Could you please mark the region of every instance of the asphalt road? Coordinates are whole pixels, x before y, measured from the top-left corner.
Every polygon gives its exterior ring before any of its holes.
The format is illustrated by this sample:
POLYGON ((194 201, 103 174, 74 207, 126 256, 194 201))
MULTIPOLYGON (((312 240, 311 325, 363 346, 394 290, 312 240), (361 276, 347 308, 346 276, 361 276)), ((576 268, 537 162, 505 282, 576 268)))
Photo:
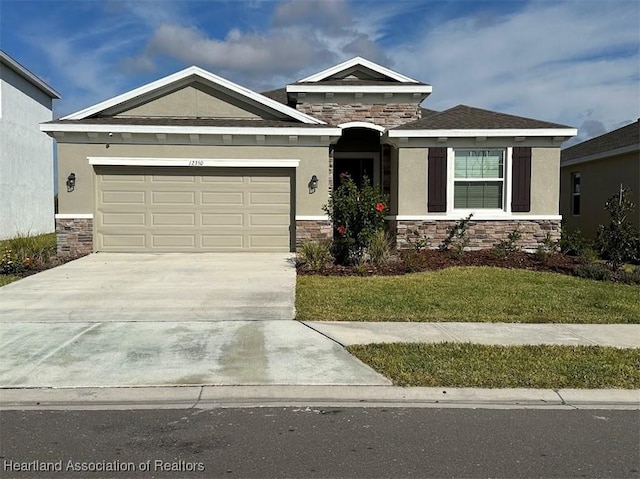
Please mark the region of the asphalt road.
POLYGON ((492 477, 527 478, 577 477, 640 478, 640 415, 638 411, 588 410, 510 410, 480 409, 328 408, 274 408, 105 411, 5 411, 0 414, 0 477, 5 478, 99 478, 157 477, 164 478, 226 477, 232 478, 329 477, 352 478, 402 477, 467 478, 492 477), (33 471, 36 467, 54 469, 42 472, 33 471), (27 466, 31 471, 16 471, 27 466))

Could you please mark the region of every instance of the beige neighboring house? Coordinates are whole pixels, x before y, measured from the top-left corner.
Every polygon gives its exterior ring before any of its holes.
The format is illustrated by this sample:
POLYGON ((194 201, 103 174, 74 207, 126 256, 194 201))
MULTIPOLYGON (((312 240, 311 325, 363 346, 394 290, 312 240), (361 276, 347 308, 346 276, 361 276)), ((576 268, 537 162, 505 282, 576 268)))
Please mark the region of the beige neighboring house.
POLYGON ((390 197, 389 225, 402 248, 416 229, 432 237, 435 245, 446 235, 447 227, 472 212, 471 247, 488 247, 518 227, 523 234, 523 246, 533 248, 548 235, 559 236, 559 182, 560 144, 576 134, 575 128, 461 105, 439 112, 420 107, 433 87, 358 56, 279 89, 260 94, 197 67, 191 67, 40 127, 58 141, 60 196, 56 221, 60 252, 294 251, 299 240, 333 237, 333 229, 323 209, 340 174, 347 172, 359 183, 366 175, 390 197))
POLYGON ((40 131, 40 123, 52 120, 53 99, 61 98, 59 94, 46 83, 6 53, 0 49, 0 239, 54 232, 54 188, 53 145, 52 139, 40 131))
POLYGON ((598 226, 608 224, 610 217, 604 206, 607 199, 620 191, 621 185, 632 190, 631 201, 637 206, 630 220, 636 227, 640 227, 640 120, 626 126, 562 150, 561 157, 561 199, 560 210, 569 230, 580 230, 586 238, 595 238, 598 226))

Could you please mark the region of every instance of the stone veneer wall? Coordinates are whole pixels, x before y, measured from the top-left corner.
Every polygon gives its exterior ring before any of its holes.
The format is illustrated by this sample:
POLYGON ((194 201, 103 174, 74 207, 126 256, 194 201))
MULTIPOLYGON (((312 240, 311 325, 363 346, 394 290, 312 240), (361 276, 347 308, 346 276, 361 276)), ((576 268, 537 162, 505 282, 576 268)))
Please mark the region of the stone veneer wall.
POLYGON ((78 218, 74 219, 60 219, 56 218, 56 225, 57 249, 59 255, 64 256, 76 256, 93 253, 93 219, 78 218))
POLYGON ((331 224, 329 220, 296 220, 296 246, 305 240, 321 240, 332 239, 333 232, 331 224))
MULTIPOLYGON (((490 248, 502 240, 507 240, 508 234, 517 229, 523 237, 516 243, 519 248, 526 250, 535 250, 545 239, 548 233, 553 241, 557 241, 560 237, 561 224, 559 220, 524 220, 474 220, 470 221, 467 235, 469 239, 469 249, 481 249, 490 248)), ((389 225, 391 232, 395 231, 397 248, 402 249, 411 247, 411 243, 416 237, 413 231, 418 231, 421 237, 426 236, 430 241, 429 247, 436 248, 447 237, 449 230, 459 221, 447 220, 416 221, 398 220, 391 221, 389 225)))
POLYGON ((296 106, 298 110, 334 125, 355 121, 368 122, 388 128, 395 127, 421 118, 419 105, 411 103, 387 104, 374 104, 352 103, 348 104, 334 103, 301 103, 296 106))

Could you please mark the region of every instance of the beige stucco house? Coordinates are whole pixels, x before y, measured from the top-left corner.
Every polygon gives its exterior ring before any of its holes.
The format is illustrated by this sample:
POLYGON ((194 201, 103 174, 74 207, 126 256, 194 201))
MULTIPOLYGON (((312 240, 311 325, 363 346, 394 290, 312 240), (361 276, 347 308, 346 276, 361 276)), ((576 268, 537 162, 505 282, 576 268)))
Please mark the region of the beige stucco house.
POLYGON ((561 157, 561 200, 560 209, 568 230, 580 230, 584 237, 594 239, 598 226, 608 224, 610 217, 604 206, 607 199, 620 191, 621 185, 632 190, 631 200, 637 207, 629 219, 636 227, 640 227, 640 120, 620 128, 562 150, 561 157))
POLYGON ((59 212, 55 219, 61 253, 100 251, 292 251, 301 239, 332 237, 333 230, 323 209, 338 175, 347 171, 358 183, 366 175, 390 197, 389 225, 401 247, 416 230, 431 236, 436 245, 451 224, 473 212, 471 247, 489 246, 517 227, 523 234, 523 247, 534 247, 548 234, 559 235, 559 168, 561 143, 577 132, 567 126, 459 105, 440 113, 420 107, 433 87, 370 61, 357 57, 276 90, 259 94, 194 66, 61 119, 43 124, 41 129, 57 139, 60 183, 59 212))

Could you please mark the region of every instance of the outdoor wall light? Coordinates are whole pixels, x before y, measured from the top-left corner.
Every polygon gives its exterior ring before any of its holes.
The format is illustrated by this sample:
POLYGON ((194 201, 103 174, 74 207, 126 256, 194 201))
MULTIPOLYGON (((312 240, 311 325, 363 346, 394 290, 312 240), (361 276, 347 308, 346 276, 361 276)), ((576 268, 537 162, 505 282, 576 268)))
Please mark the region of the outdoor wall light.
POLYGON ((69 175, 66 182, 67 190, 69 192, 71 192, 75 190, 76 176, 73 172, 69 174, 69 175))
POLYGON ((310 182, 308 183, 309 193, 310 194, 314 194, 318 187, 318 181, 319 181, 316 175, 314 174, 311 178, 310 182))

